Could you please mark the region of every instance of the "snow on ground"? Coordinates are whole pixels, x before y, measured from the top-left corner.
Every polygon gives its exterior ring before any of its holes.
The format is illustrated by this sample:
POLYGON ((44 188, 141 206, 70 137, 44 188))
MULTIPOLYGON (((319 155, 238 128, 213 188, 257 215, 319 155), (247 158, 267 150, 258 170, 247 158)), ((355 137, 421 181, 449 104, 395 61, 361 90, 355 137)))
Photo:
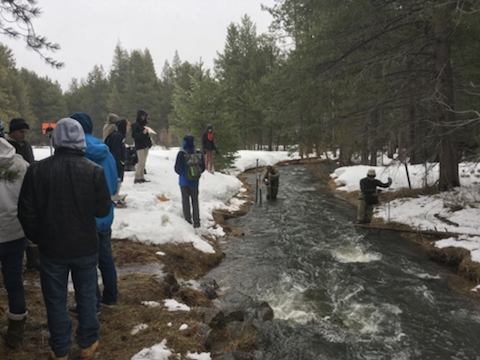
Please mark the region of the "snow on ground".
MULTIPOLYGON (((134 172, 130 171, 125 172, 124 180, 120 193, 127 194, 126 201, 128 207, 115 209, 115 216, 112 228, 112 237, 154 244, 177 243, 191 243, 198 249, 205 252, 214 252, 213 247, 205 241, 199 235, 212 235, 217 238, 224 235, 223 229, 214 223, 212 212, 217 209, 232 210, 238 209, 243 203, 237 199, 232 199, 241 189, 242 184, 234 175, 255 167, 259 158, 259 166, 263 166, 292 158, 288 152, 240 151, 229 176, 218 172, 214 174, 204 172, 200 180, 199 193, 201 228, 196 231, 183 218, 180 189, 178 183, 178 176, 174 171, 175 160, 178 152, 178 148, 168 150, 158 147, 153 147, 149 153, 146 166, 147 172, 145 178, 151 182, 140 184, 134 184, 134 172)), ((34 148, 36 161, 50 156, 50 148, 34 148)))
MULTIPOLYGON (((480 165, 469 163, 463 163, 459 165, 461 187, 448 192, 415 198, 400 198, 389 201, 389 192, 408 187, 408 178, 414 189, 422 188, 425 184, 434 185, 438 178, 439 164, 415 165, 408 165, 408 175, 404 164, 393 164, 374 167, 376 171, 378 180, 386 183, 389 176, 394 180, 390 189, 382 189, 381 200, 382 204, 375 208, 375 216, 387 220, 405 224, 417 229, 444 231, 462 234, 458 239, 450 238, 437 241, 435 246, 442 248, 451 246, 464 248, 470 251, 473 261, 480 262, 480 205, 480 165), (459 225, 457 226, 448 224, 434 216, 441 216, 459 225)), ((349 192, 359 190, 359 182, 361 178, 365 177, 369 166, 350 166, 336 169, 331 176, 339 187, 339 190, 349 192)))
MULTIPOLYGON (((224 235, 223 229, 214 223, 212 213, 215 209, 222 209, 228 211, 235 211, 243 204, 243 200, 233 198, 237 193, 246 191, 242 187, 242 183, 236 177, 239 173, 256 167, 258 161, 258 166, 273 165, 281 161, 299 157, 290 155, 287 151, 272 152, 260 151, 239 151, 233 167, 228 175, 217 172, 213 174, 204 171, 200 180, 199 191, 199 197, 201 228, 195 231, 193 227, 184 220, 182 210, 180 189, 178 183, 178 176, 173 170, 179 148, 166 150, 160 147, 154 147, 150 150, 147 160, 146 167, 147 173, 144 177, 151 182, 140 184, 134 184, 134 172, 130 171, 125 172, 124 180, 120 194, 127 194, 126 200, 127 208, 115 208, 114 221, 112 228, 112 237, 154 244, 177 243, 191 243, 198 249, 207 253, 214 252, 213 247, 206 241, 202 239, 201 235, 211 235, 218 238, 224 235)), ((158 360, 167 359, 173 352, 166 347, 166 339, 162 342, 139 352, 131 360, 158 360)), ((189 307, 174 300, 168 299, 164 301, 164 306, 171 311, 190 311, 189 307)), ((50 156, 50 147, 34 148, 35 159, 39 160, 50 156)), ((199 360, 208 360, 211 356, 207 353, 197 354, 188 353, 187 357, 199 360)), ((141 303, 148 306, 163 306, 159 303, 145 301, 141 303)), ((131 331, 138 333, 143 327, 143 323, 131 331)))
MULTIPOLYGON (((234 176, 244 171, 255 167, 258 159, 259 167, 298 157, 291 155, 287 152, 239 151, 233 168, 229 171, 229 175, 219 173, 211 174, 205 171, 200 181, 200 206, 201 230, 196 232, 183 218, 181 206, 181 196, 178 184, 178 176, 173 169, 178 149, 166 150, 155 146, 149 153, 146 166, 149 183, 133 184, 134 172, 125 172, 125 179, 120 193, 128 195, 126 199, 127 207, 115 210, 115 218, 112 228, 114 238, 126 238, 136 241, 155 244, 174 243, 192 243, 196 248, 205 252, 213 252, 213 247, 201 238, 201 234, 208 234, 218 237, 224 235, 223 229, 214 224, 212 213, 214 209, 235 210, 242 206, 242 200, 231 198, 243 190, 241 182, 234 176)), ((438 178, 439 164, 408 165, 408 173, 404 164, 389 163, 387 159, 382 159, 383 166, 375 167, 378 179, 386 183, 389 176, 393 179, 392 187, 383 191, 381 196, 382 204, 376 207, 375 216, 423 230, 447 231, 463 234, 458 239, 450 238, 437 241, 436 246, 440 248, 452 246, 465 248, 471 252, 473 261, 480 261, 480 166, 470 163, 459 164, 461 187, 450 192, 415 198, 400 198, 390 201, 389 192, 409 187, 409 180, 412 188, 418 189, 426 185, 434 185, 438 178), (436 214, 458 224, 458 226, 448 224, 435 217, 436 214)), ((339 167, 331 176, 339 186, 338 190, 350 192, 359 190, 359 182, 371 166, 360 166, 339 167)), ((159 344, 143 350, 134 356, 132 360, 167 359, 172 353, 166 346, 166 339, 159 344)), ((189 311, 186 306, 169 299, 163 304, 172 311, 179 310, 189 311)), ((36 160, 50 156, 50 148, 34 148, 36 160)), ((190 359, 210 360, 210 354, 189 354, 190 359)), ((148 306, 162 306, 160 303, 143 303, 148 306)))

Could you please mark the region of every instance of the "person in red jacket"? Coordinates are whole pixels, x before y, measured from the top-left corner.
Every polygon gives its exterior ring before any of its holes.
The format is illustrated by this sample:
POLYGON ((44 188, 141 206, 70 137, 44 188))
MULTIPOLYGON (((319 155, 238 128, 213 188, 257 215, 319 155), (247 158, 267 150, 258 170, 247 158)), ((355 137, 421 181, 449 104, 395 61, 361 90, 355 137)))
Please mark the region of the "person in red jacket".
POLYGON ((214 142, 213 127, 212 125, 208 124, 205 131, 202 135, 202 148, 205 155, 205 160, 206 170, 211 173, 214 174, 213 159, 213 152, 215 151, 216 154, 219 154, 218 150, 216 147, 214 142))

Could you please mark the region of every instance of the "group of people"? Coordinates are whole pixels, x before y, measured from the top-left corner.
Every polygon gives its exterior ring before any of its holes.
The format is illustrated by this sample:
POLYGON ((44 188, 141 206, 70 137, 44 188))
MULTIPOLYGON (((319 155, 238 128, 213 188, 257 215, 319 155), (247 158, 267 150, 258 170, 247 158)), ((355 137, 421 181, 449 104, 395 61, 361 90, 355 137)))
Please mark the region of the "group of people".
POLYGON ((92 359, 99 344, 99 323, 97 315, 101 306, 115 307, 117 302, 117 276, 111 248, 111 227, 113 220, 113 197, 117 192, 119 183, 116 161, 109 148, 104 142, 92 135, 93 125, 89 114, 78 112, 57 122, 52 134, 52 144, 55 150, 54 155, 40 161, 34 161, 30 145, 24 140, 29 127, 24 119, 12 119, 7 137, 0 123, 0 165, 4 179, 0 183, 0 258, 4 283, 8 296, 8 327, 3 335, 8 345, 14 348, 22 341, 28 314, 22 278, 24 250, 28 239, 38 246, 40 278, 50 336, 51 359, 68 359, 71 343, 72 323, 68 313, 79 318, 76 334, 82 360, 92 359), (67 294, 69 273, 71 273, 75 292, 76 307, 67 309, 67 294), (100 270, 103 282, 103 292, 98 285, 97 266, 100 270), (27 153, 32 162, 26 162, 22 152, 27 153), (14 132, 22 130, 23 138, 14 132), (17 144, 11 144, 10 139, 16 140, 17 144))
MULTIPOLYGON (((51 359, 68 359, 71 343, 72 322, 68 315, 78 317, 76 336, 82 360, 93 359, 99 343, 99 325, 98 317, 101 307, 116 307, 118 293, 117 276, 111 245, 111 227, 124 175, 126 135, 130 129, 130 121, 113 113, 108 115, 102 140, 92 135, 93 124, 89 114, 78 112, 58 121, 51 135, 54 155, 36 162, 31 146, 25 138, 29 129, 28 123, 22 118, 11 119, 9 132, 5 134, 3 122, 0 121, 0 170, 2 177, 0 184, 0 258, 4 284, 8 294, 8 326, 3 334, 8 345, 15 349, 23 339, 28 313, 22 278, 24 253, 27 253, 27 267, 30 266, 28 255, 36 250, 35 268, 39 269, 50 334, 51 359), (67 284, 71 272, 75 293, 76 306, 67 309, 67 284), (97 266, 100 270, 103 283, 103 292, 98 285, 97 266)), ((210 124, 202 138, 203 151, 196 150, 193 135, 186 135, 176 160, 175 169, 179 176, 184 219, 196 228, 200 227, 198 196, 199 177, 206 169, 213 173, 213 152, 219 153, 213 139, 213 128, 210 124)), ((135 184, 147 182, 144 176, 149 149, 152 145, 147 124, 147 111, 138 110, 136 119, 131 128, 138 159, 134 180, 135 184)))

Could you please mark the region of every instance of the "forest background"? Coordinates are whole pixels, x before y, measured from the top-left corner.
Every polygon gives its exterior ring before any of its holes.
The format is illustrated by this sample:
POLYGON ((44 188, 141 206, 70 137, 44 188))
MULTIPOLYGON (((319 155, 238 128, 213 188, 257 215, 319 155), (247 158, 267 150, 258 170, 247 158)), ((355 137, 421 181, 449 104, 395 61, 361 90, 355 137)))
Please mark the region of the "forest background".
MULTIPOLYGON (((314 152, 318 156, 333 153, 341 165, 360 164, 376 165, 378 152, 386 152, 392 158, 396 153, 399 161, 414 164, 440 162, 439 190, 443 191, 459 185, 458 165, 460 161, 477 161, 480 147, 479 127, 480 123, 480 2, 472 0, 277 0, 273 7, 265 8, 274 17, 268 34, 257 34, 255 25, 246 14, 238 23, 229 25, 223 52, 219 52, 213 70, 205 69, 202 63, 182 62, 177 52, 171 62, 166 61, 158 75, 148 49, 123 49, 120 40, 114 51, 111 68, 107 71, 101 66, 95 66, 83 79, 72 79, 68 90, 63 91, 58 83, 24 68, 16 69, 13 51, 0 44, 0 119, 7 123, 12 117, 24 117, 32 127, 28 139, 35 145, 48 144, 48 139, 41 135, 41 123, 55 121, 77 111, 87 112, 94 121, 94 135, 99 137, 108 114, 113 112, 134 122, 137 109, 146 109, 150 126, 157 131, 156 143, 165 147, 176 146, 185 133, 192 133, 198 141, 207 124, 214 125, 216 143, 222 156, 216 157, 217 168, 228 166, 239 149, 276 149, 287 146, 297 149, 301 156, 314 152)), ((49 50, 49 45, 37 37, 38 50, 49 50)), ((0 0, 1 8, 20 2, 0 0)), ((8 27, 0 21, 0 28, 5 35, 8 27)), ((45 59, 54 66, 61 65, 49 58, 45 59)))

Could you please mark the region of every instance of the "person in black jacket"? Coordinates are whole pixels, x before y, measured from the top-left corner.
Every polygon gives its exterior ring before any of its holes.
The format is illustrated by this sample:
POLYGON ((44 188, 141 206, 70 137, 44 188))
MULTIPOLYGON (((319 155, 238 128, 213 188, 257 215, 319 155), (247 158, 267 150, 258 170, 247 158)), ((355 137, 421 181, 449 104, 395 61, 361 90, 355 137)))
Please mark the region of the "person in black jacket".
POLYGON ((109 215, 111 204, 110 193, 102 167, 87 159, 83 154, 86 148, 85 135, 79 122, 70 118, 65 118, 58 121, 52 135, 52 140, 55 151, 54 155, 31 165, 28 169, 20 192, 18 217, 27 237, 39 245, 41 265, 40 271, 42 291, 45 303, 50 334, 49 344, 52 350, 50 357, 54 359, 68 356, 71 344, 71 320, 67 314, 68 276, 71 271, 78 311, 78 326, 76 330, 77 341, 81 351, 81 358, 93 359, 93 354, 98 346, 99 326, 97 315, 97 269, 99 243, 95 218, 109 215))
POLYGON ((213 152, 215 151, 216 154, 219 154, 218 150, 216 147, 214 142, 213 127, 212 125, 208 124, 205 131, 202 135, 202 149, 205 155, 205 162, 207 171, 213 174, 214 173, 213 160, 213 152))
POLYGON ((144 177, 144 172, 149 150, 152 144, 148 130, 147 126, 147 118, 148 114, 143 110, 138 110, 136 120, 131 126, 132 132, 132 136, 134 140, 135 146, 137 152, 138 162, 136 166, 135 174, 134 183, 141 183, 148 182, 144 177))
MULTIPOLYGON (((16 153, 20 155, 31 165, 34 161, 34 156, 32 148, 29 142, 25 139, 30 128, 27 122, 22 118, 14 118, 10 121, 9 128, 9 132, 7 138, 6 138, 12 146, 14 146, 16 153)), ((27 244, 25 252, 26 254, 26 266, 27 270, 34 270, 39 269, 40 263, 38 246, 34 244, 27 238, 27 244)))
POLYGON ((373 216, 373 210, 375 205, 379 202, 377 190, 377 187, 388 188, 392 184, 392 180, 389 176, 387 184, 375 179, 376 175, 375 169, 374 168, 368 170, 367 177, 360 180, 360 190, 359 201, 357 209, 357 224, 370 224, 373 216))
POLYGON ((21 155, 30 165, 34 162, 34 156, 32 148, 29 142, 25 140, 25 139, 30 128, 27 122, 22 118, 13 118, 10 122, 9 127, 9 131, 8 135, 6 139, 15 147, 16 153, 21 155))
MULTIPOLYGON (((124 170, 126 158, 126 149, 125 145, 126 139, 126 134, 130 129, 130 122, 126 119, 119 119, 115 124, 117 130, 111 133, 107 136, 105 140, 105 144, 109 147, 110 151, 115 159, 117 168, 118 178, 118 187, 117 192, 114 197, 115 199, 119 197, 120 188, 123 181, 124 175, 124 170)), ((123 205, 122 204, 121 200, 115 200, 117 204, 123 205)))

